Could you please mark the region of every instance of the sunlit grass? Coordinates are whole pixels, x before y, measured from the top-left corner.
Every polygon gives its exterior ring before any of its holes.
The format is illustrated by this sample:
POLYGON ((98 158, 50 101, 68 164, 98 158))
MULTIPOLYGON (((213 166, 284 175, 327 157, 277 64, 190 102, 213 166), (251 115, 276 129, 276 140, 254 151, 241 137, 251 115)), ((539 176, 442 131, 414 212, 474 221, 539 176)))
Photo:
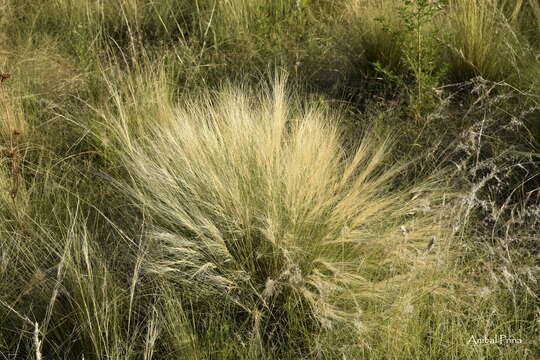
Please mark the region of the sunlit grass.
POLYGON ((426 90, 434 103, 413 120, 408 109, 415 77, 407 61, 403 14, 395 11, 406 3, 396 0, 342 1, 181 0, 0 1, 0 75, 0 106, 0 359, 496 359, 538 359, 538 210, 538 157, 533 124, 538 114, 538 6, 536 1, 487 1, 451 0, 414 34, 432 54, 426 67, 449 70, 426 90), (469 339, 500 335, 522 339, 523 345, 470 345, 469 339), (373 71, 376 61, 391 72, 373 71), (266 73, 281 74, 268 81, 266 73))

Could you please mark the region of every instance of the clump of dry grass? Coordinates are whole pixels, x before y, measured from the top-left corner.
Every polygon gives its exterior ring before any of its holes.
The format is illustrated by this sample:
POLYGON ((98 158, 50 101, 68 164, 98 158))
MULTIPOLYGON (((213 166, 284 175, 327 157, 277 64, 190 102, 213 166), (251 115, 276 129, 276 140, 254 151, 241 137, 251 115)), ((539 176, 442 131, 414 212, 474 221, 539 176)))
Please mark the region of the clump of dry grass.
POLYGON ((491 80, 507 79, 510 75, 515 77, 515 71, 522 68, 520 61, 524 59, 523 46, 518 29, 513 25, 510 17, 505 14, 503 1, 494 0, 479 2, 471 0, 456 0, 449 2, 448 26, 452 33, 450 62, 455 69, 454 73, 462 79, 476 75, 480 75, 491 80))
MULTIPOLYGON (((345 326, 361 336, 363 302, 377 298, 414 278, 413 273, 433 262, 437 252, 426 253, 430 240, 437 237, 437 249, 444 248, 446 235, 440 233, 441 220, 435 210, 441 198, 432 183, 396 186, 393 182, 403 169, 386 165, 383 160, 390 149, 387 142, 378 143, 367 136, 352 155, 346 156, 339 127, 340 115, 319 104, 302 104, 288 95, 283 81, 277 81, 273 88, 260 90, 254 96, 249 89, 226 87, 216 94, 203 93, 175 106, 169 101, 155 103, 152 112, 126 110, 142 101, 133 101, 140 91, 115 92, 116 109, 104 116, 107 150, 119 155, 129 174, 127 188, 138 205, 151 216, 153 230, 146 237, 152 260, 145 263, 145 271, 177 286, 178 294, 197 316, 225 316, 227 321, 247 343, 260 342, 264 351, 285 345, 305 351, 312 345, 313 334, 345 326), (210 304, 219 304, 220 313, 210 304)), ((204 327, 204 319, 194 325, 204 327)))

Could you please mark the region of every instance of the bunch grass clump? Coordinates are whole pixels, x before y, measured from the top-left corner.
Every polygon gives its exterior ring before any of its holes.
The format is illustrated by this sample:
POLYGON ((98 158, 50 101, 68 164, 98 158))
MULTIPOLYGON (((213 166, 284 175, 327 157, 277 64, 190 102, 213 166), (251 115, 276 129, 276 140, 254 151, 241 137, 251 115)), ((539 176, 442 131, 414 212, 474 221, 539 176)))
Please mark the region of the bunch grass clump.
MULTIPOLYGON (((495 0, 480 2, 465 0, 449 1, 449 28, 452 29, 453 35, 450 46, 452 51, 449 59, 454 68, 453 73, 459 76, 461 80, 480 75, 488 79, 497 80, 507 79, 523 66, 520 62, 524 56, 521 36, 517 27, 513 25, 511 17, 506 14, 503 1, 495 0)), ((516 4, 516 11, 519 11, 516 4)))
POLYGON ((439 233, 443 220, 435 210, 440 204, 441 196, 434 181, 399 185, 396 180, 403 168, 385 164, 385 158, 390 149, 387 141, 378 142, 368 137, 349 155, 345 152, 339 126, 340 114, 320 104, 302 103, 288 95, 283 80, 278 80, 272 89, 259 89, 254 96, 247 88, 225 87, 216 94, 204 92, 175 105, 170 102, 156 103, 152 112, 130 111, 131 117, 125 116, 125 104, 137 104, 117 93, 116 109, 103 116, 109 144, 129 173, 123 186, 153 222, 146 237, 151 260, 144 264, 145 272, 176 286, 178 295, 200 321, 195 322, 194 328, 205 329, 205 324, 225 323, 243 340, 263 353, 285 348, 303 352, 313 351, 314 335, 347 327, 359 338, 363 328, 362 309, 365 303, 415 278, 414 271, 434 263, 435 252, 425 255, 434 236, 440 239, 437 248, 444 248, 446 236, 439 233), (226 318, 216 322, 216 313, 226 318))

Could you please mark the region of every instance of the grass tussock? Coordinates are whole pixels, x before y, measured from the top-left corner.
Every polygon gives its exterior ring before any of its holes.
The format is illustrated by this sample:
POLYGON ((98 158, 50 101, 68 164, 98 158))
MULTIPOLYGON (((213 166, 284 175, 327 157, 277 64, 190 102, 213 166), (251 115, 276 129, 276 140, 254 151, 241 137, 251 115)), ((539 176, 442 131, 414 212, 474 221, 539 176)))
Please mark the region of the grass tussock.
POLYGON ((466 1, 451 1, 450 6, 450 26, 455 32, 452 41, 452 60, 456 69, 455 73, 465 77, 477 74, 493 80, 503 79, 513 73, 513 69, 521 68, 518 63, 523 57, 519 31, 514 25, 516 15, 520 10, 517 4, 510 17, 506 16, 503 1, 488 1, 484 2, 466 1), (492 56, 496 53, 500 56, 492 56))
POLYGON ((386 166, 384 160, 390 146, 366 138, 351 156, 345 154, 337 121, 339 115, 316 104, 300 105, 298 101, 287 96, 283 82, 278 82, 272 90, 265 89, 250 97, 248 91, 227 87, 216 95, 205 93, 171 109, 156 109, 151 118, 113 117, 106 119, 109 130, 116 137, 115 153, 119 153, 131 180, 130 192, 136 202, 152 216, 154 228, 148 235, 154 257, 145 270, 179 286, 178 295, 188 303, 205 308, 215 302, 224 307, 241 335, 260 337, 271 348, 281 343, 298 344, 315 329, 328 331, 346 324, 361 336, 362 322, 361 308, 366 299, 374 299, 407 281, 418 268, 436 264, 444 252, 426 254, 429 242, 435 237, 442 252, 447 237, 441 233, 439 215, 435 210, 418 215, 421 208, 440 202, 440 196, 429 184, 400 186, 390 192, 392 180, 404 169, 386 166), (388 265, 377 269, 380 260, 388 265))

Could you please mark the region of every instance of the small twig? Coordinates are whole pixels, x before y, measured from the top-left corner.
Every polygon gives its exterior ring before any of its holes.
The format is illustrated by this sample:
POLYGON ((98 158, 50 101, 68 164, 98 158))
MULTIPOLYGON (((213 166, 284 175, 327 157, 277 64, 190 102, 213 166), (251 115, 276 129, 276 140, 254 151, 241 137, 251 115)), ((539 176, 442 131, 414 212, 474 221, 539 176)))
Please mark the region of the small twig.
POLYGON ((36 360, 40 360, 42 359, 41 348, 42 342, 39 338, 39 332, 40 334, 38 322, 36 320, 34 330, 34 335, 33 339, 35 347, 36 359, 36 360))

